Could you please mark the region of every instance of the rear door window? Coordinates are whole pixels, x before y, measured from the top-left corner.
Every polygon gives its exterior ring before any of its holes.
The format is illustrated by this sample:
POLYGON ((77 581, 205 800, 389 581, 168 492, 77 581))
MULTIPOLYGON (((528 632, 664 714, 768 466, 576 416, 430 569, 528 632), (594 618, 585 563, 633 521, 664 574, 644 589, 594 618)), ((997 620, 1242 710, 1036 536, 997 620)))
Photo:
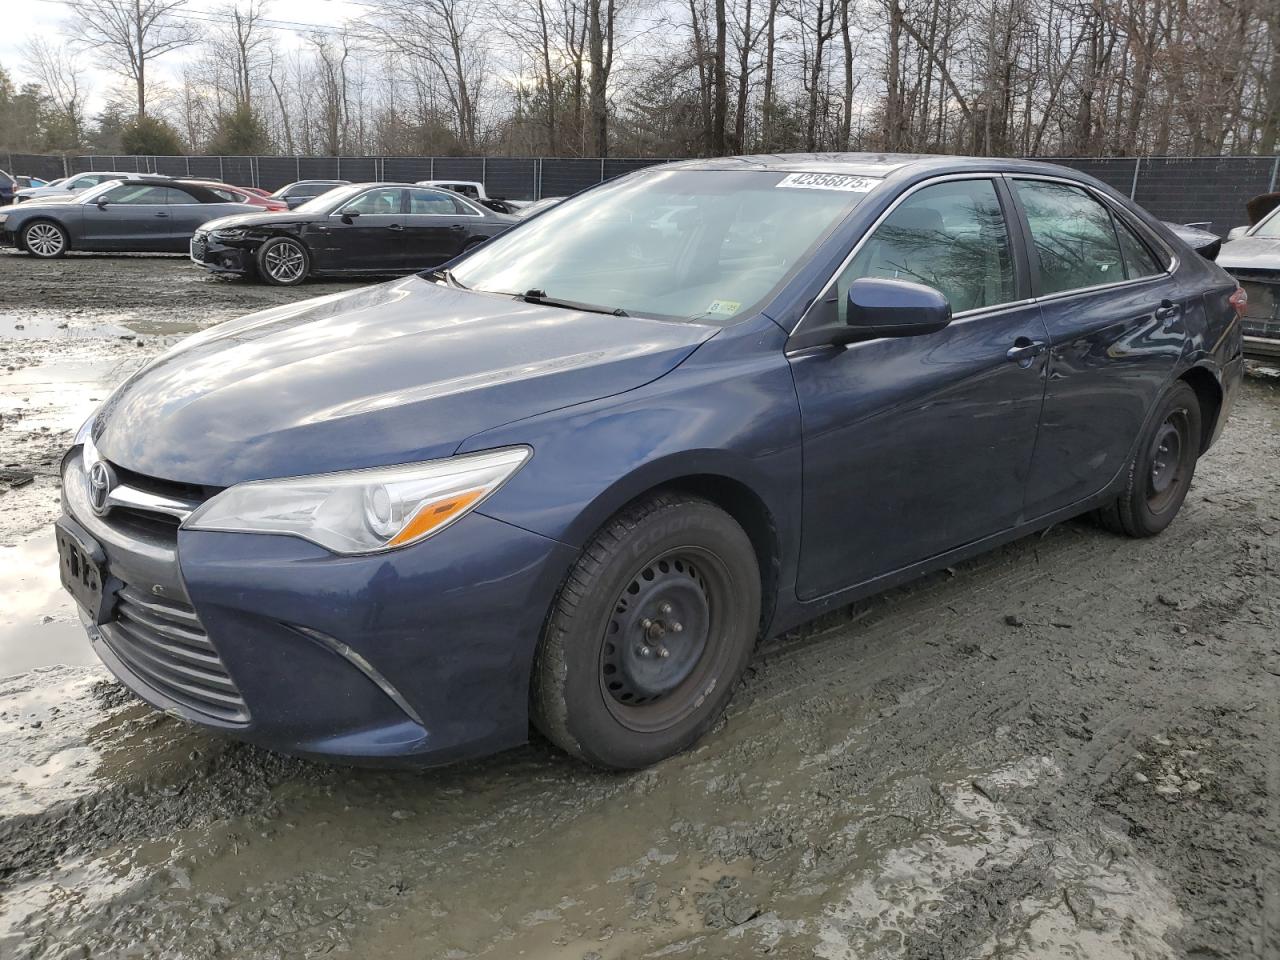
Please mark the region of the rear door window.
POLYGON ((421 215, 450 215, 469 214, 473 213, 461 203, 443 191, 431 190, 409 190, 409 213, 421 215))
POLYGON ((1137 279, 1161 274, 1165 271, 1147 245, 1121 217, 1112 216, 1115 222, 1128 279, 1137 279))
POLYGON ((1018 300, 1011 241, 994 183, 987 178, 944 182, 923 188, 908 196, 875 230, 837 280, 839 317, 845 322, 848 289, 854 280, 865 277, 897 279, 930 286, 947 297, 955 314, 1018 300))
POLYGON ((1126 280, 1125 267, 1118 236, 1108 209, 1081 187, 1049 181, 1015 180, 1015 187, 1025 212, 1034 248, 1039 260, 1040 295, 1044 295, 1105 285, 1126 280))

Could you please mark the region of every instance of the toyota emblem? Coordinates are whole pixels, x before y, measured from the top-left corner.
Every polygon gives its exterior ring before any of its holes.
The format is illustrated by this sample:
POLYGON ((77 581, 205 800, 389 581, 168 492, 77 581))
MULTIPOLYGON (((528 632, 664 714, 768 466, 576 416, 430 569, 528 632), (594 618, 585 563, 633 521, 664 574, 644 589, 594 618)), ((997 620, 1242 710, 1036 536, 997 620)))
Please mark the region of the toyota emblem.
POLYGON ((91 509, 98 515, 103 515, 109 510, 109 497, 114 481, 114 476, 109 466, 104 462, 99 460, 91 466, 88 476, 89 498, 91 509))

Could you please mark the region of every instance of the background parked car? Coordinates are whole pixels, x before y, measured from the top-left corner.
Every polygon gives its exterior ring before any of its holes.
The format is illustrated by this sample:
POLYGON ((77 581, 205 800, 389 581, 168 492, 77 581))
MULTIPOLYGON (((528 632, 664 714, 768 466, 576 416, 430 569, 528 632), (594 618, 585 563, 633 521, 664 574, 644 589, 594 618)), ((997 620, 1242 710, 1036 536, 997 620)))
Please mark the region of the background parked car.
POLYGON ((309 276, 324 274, 390 275, 418 271, 444 262, 508 228, 516 220, 485 208, 449 191, 396 184, 364 183, 333 190, 290 212, 229 217, 206 224, 191 237, 191 260, 213 272, 236 275, 257 275, 270 284, 285 285, 300 283, 309 276))
POLYGON ((277 212, 289 210, 286 201, 273 199, 268 193, 244 187, 236 186, 216 181, 190 181, 207 187, 228 202, 249 204, 270 212, 277 212))
POLYGON ((1218 263, 1238 280, 1248 296, 1243 323, 1246 352, 1257 356, 1280 357, 1280 206, 1274 206, 1258 223, 1243 230, 1223 245, 1217 259, 1218 263))
POLYGON ((19 188, 37 188, 49 185, 50 182, 38 177, 22 175, 18 175, 13 178, 17 181, 19 188))
POLYGON ((149 175, 127 172, 96 171, 71 176, 39 187, 24 188, 17 191, 15 202, 25 202, 31 200, 63 197, 76 194, 95 187, 107 181, 144 178, 149 176, 153 179, 171 179, 157 175, 149 175))
POLYGON ((14 202, 16 191, 20 188, 15 177, 0 169, 0 205, 7 205, 14 202))
POLYGON ((489 197, 483 183, 476 181, 433 180, 416 181, 417 186, 434 187, 453 191, 479 203, 496 212, 510 214, 527 205, 527 201, 510 200, 499 197, 489 197))
POLYGON ((520 219, 526 219, 553 207, 564 201, 567 197, 559 196, 546 197, 518 208, 514 211, 514 215, 520 219))
POLYGON ((43 258, 60 257, 69 249, 100 251, 160 252, 184 252, 194 230, 207 220, 257 209, 246 203, 229 202, 201 183, 163 178, 132 177, 124 182, 108 181, 74 196, 29 201, 0 214, 0 242, 43 258))
POLYGON ((337 187, 348 185, 351 181, 343 180, 305 180, 289 184, 268 195, 273 199, 284 201, 291 210, 337 187))

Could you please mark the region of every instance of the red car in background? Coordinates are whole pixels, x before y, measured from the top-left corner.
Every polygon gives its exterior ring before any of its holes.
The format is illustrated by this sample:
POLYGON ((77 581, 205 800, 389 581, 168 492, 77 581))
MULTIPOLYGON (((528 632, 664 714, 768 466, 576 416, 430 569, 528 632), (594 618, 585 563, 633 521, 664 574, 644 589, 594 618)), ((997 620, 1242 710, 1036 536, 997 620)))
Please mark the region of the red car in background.
POLYGON ((288 206, 284 201, 273 198, 266 192, 256 188, 235 186, 215 181, 199 181, 202 185, 231 202, 248 203, 259 207, 268 212, 288 211, 288 206))

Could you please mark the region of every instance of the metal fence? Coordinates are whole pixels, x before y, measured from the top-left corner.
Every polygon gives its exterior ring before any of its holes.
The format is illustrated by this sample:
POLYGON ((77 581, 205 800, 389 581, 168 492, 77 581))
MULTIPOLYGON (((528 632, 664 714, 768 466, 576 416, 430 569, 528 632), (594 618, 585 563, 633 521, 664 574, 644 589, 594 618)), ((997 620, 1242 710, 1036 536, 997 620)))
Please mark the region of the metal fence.
MULTIPOLYGON (((599 182, 663 161, 659 159, 617 159, 466 157, 251 157, 56 156, 1 154, 8 172, 52 178, 90 170, 111 170, 209 178, 272 190, 299 179, 324 179, 412 181, 430 179, 474 180, 484 183, 488 194, 515 199, 533 199, 570 194, 599 182)), ((1251 197, 1277 189, 1280 157, 1240 157, 1042 158, 1079 169, 1111 185, 1162 219, 1183 223, 1209 223, 1219 235, 1245 221, 1244 203, 1251 197)))

